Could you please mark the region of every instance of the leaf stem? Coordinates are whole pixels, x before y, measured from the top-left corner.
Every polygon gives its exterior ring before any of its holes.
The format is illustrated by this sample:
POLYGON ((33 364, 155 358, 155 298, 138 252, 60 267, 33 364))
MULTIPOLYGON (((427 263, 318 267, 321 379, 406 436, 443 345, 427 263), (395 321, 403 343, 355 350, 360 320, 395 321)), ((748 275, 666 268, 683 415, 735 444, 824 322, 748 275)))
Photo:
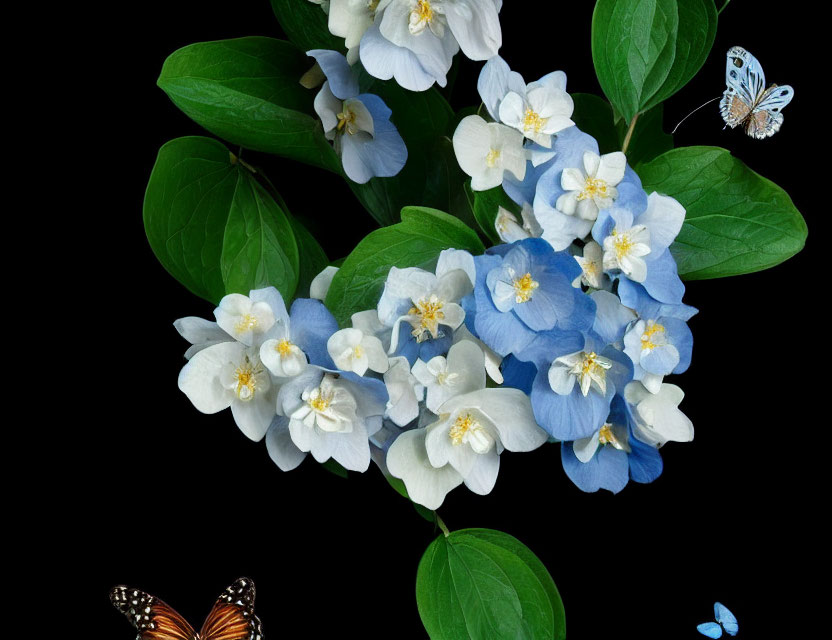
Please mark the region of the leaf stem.
POLYGON ((437 524, 447 538, 450 534, 450 531, 441 518, 438 513, 439 512, 433 511, 437 524))
POLYGON ((725 1, 721 8, 717 11, 717 12, 718 17, 727 6, 730 2, 732 0, 725 0, 725 1))
POLYGON ((626 153, 630 143, 631 138, 639 115, 640 114, 636 113, 631 120, 622 145, 621 152, 626 153))

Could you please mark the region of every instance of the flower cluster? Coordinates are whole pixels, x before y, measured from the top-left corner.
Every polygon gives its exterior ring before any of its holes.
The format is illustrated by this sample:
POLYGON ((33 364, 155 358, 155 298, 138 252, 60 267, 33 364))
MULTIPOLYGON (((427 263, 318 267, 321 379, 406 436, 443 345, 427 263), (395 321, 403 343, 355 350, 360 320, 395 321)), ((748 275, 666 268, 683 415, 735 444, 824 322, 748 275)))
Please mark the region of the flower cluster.
MULTIPOLYGON (((229 407, 238 426, 251 440, 265 439, 270 456, 283 471, 297 467, 310 452, 319 463, 332 459, 348 470, 365 471, 373 460, 386 475, 402 479, 412 500, 434 510, 458 484, 484 495, 494 488, 503 451, 524 452, 558 442, 565 474, 583 491, 620 491, 629 481, 650 482, 663 471, 659 448, 669 441, 691 441, 693 425, 678 408, 684 393, 663 377, 688 369, 693 340, 687 322, 696 311, 682 302, 684 289, 669 248, 683 224, 685 209, 671 197, 645 192, 622 152, 600 155, 596 141, 575 126, 564 72, 556 71, 528 84, 488 47, 499 46, 498 4, 488 0, 385 1, 373 3, 330 0, 330 26, 360 50, 365 67, 385 78, 409 68, 414 87, 423 87, 417 68, 441 84, 451 56, 460 45, 469 55, 489 57, 477 85, 490 120, 473 114, 461 120, 452 140, 455 152, 475 191, 501 186, 518 206, 522 219, 500 207, 494 229, 503 242, 480 255, 450 248, 439 253, 434 270, 391 267, 376 307, 353 314, 350 327, 341 328, 323 303, 337 268, 328 266, 312 283, 310 299, 296 299, 289 309, 274 287, 225 296, 215 311, 216 322, 184 317, 175 326, 191 344, 178 386, 201 412, 213 413, 229 407)), ((408 154, 380 97, 359 93, 357 76, 346 57, 334 51, 310 50, 325 80, 314 105, 349 177, 358 182, 399 172, 408 154)))

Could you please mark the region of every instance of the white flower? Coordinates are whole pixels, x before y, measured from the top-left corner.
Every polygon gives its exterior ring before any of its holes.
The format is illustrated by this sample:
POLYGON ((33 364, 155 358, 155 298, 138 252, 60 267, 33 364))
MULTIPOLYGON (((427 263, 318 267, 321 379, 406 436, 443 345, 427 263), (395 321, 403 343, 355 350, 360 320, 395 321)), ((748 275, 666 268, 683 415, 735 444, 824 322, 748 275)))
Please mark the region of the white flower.
POLYGON ((332 282, 339 268, 334 266, 326 266, 319 274, 315 276, 310 284, 310 298, 316 299, 324 301, 326 297, 332 282))
POLYGON ((485 388, 485 375, 484 356, 482 350, 472 341, 463 340, 452 345, 446 358, 440 355, 433 358, 426 363, 419 359, 413 365, 412 374, 426 389, 426 406, 430 411, 437 413, 441 405, 451 397, 485 388))
POLYGON ((495 230, 503 242, 509 243, 531 237, 540 237, 542 234, 542 230, 536 219, 532 206, 528 203, 524 203, 521 211, 522 223, 522 227, 519 223, 515 215, 501 206, 498 206, 498 213, 495 219, 495 230))
MULTIPOLYGON (((328 373, 316 367, 310 366, 300 375, 289 381, 281 387, 277 401, 278 411, 289 419, 288 428, 291 445, 303 452, 310 452, 319 463, 332 458, 349 470, 365 471, 369 465, 370 453, 368 437, 381 428, 381 416, 384 410, 383 387, 379 381, 363 379, 361 383, 328 373)), ((283 447, 282 456, 286 465, 298 456, 292 450, 285 437, 276 438, 272 445, 283 447)))
POLYGON ((470 341, 477 345, 483 352, 485 359, 485 368, 486 372, 491 379, 498 384, 503 384, 503 376, 500 368, 503 358, 470 332, 464 323, 454 333, 454 344, 464 341, 470 341))
POLYGON ((274 327, 270 333, 270 337, 260 346, 259 354, 262 362, 274 376, 283 378, 297 376, 306 368, 308 361, 306 354, 295 344, 291 340, 290 321, 287 313, 279 324, 274 327))
POLYGON ((647 265, 642 258, 651 252, 650 241, 650 232, 644 224, 638 224, 628 228, 622 228, 617 225, 603 241, 603 267, 605 271, 618 269, 630 279, 636 282, 643 282, 647 276, 647 265))
POLYGON ((391 475, 404 481, 409 497, 415 502, 433 510, 439 508, 448 492, 463 483, 463 477, 449 464, 437 468, 431 464, 425 446, 425 429, 415 429, 401 433, 392 444, 386 456, 386 466, 391 475))
POLYGON ((603 257, 603 251, 600 245, 594 241, 588 241, 583 249, 583 256, 574 256, 583 271, 573 282, 573 286, 578 287, 582 284, 595 289, 602 289, 608 279, 604 274, 603 257))
POLYGON ((234 341, 229 334, 219 327, 217 323, 196 317, 186 317, 175 320, 174 326, 181 336, 193 345, 188 348, 185 354, 185 358, 189 359, 196 353, 212 345, 224 342, 234 341))
POLYGON ((669 441, 684 442, 692 441, 694 433, 692 422, 677 408, 684 397, 683 391, 676 385, 662 383, 658 393, 651 393, 640 382, 632 381, 624 388, 624 398, 631 406, 635 421, 634 434, 640 440, 648 444, 659 447, 669 441))
POLYGON ((471 188, 476 191, 486 190, 502 184, 505 171, 509 171, 519 180, 524 180, 526 168, 526 155, 523 145, 523 135, 514 129, 498 123, 489 123, 479 116, 471 115, 461 120, 453 136, 453 147, 460 166, 472 179, 471 188))
POLYGON ((209 414, 216 413, 230 406, 236 423, 246 436, 256 441, 263 438, 275 414, 275 400, 269 375, 258 356, 256 348, 247 347, 239 342, 223 342, 201 350, 192 357, 179 374, 178 385, 199 411, 209 414))
POLYGON ((580 351, 575 353, 559 357, 552 362, 548 374, 548 379, 551 389, 559 395, 569 395, 572 391, 576 382, 579 383, 582 395, 586 397, 592 388, 602 395, 606 395, 606 373, 613 365, 612 361, 593 352, 580 351))
POLYGON ((328 28, 333 35, 345 38, 345 45, 348 51, 346 58, 351 65, 357 62, 359 57, 359 46, 361 39, 368 28, 372 25, 375 18, 379 0, 331 0, 329 13, 328 28))
POLYGON ((362 377, 368 369, 383 374, 388 369, 388 359, 381 342, 377 337, 370 335, 365 335, 359 329, 348 328, 336 332, 327 340, 327 350, 337 368, 343 371, 351 371, 362 377))
POLYGON ((455 330, 463 323, 465 313, 458 302, 472 290, 475 273, 473 258, 468 252, 457 250, 445 250, 440 255, 435 274, 413 267, 402 269, 391 267, 378 306, 378 317, 385 326, 392 327, 391 341, 388 353, 396 353, 399 341, 399 326, 403 321, 411 325, 411 335, 419 342, 440 337, 443 333, 442 326, 455 330))
POLYGON ((267 290, 262 289, 251 292, 252 298, 241 294, 230 294, 223 297, 214 313, 218 326, 228 333, 231 337, 248 346, 256 346, 262 338, 272 327, 276 323, 275 313, 270 303, 262 297, 258 298, 257 294, 267 290))
POLYGON ((618 194, 616 187, 623 179, 626 167, 626 157, 622 152, 616 152, 600 156, 590 151, 586 151, 583 156, 583 170, 579 168, 567 168, 562 171, 561 186, 566 192, 559 197, 555 207, 564 214, 573 215, 577 212, 578 217, 585 220, 596 220, 599 210, 608 208, 612 205, 618 194))
POLYGON ((499 455, 503 449, 514 451, 530 451, 542 445, 548 437, 535 421, 529 397, 520 390, 508 388, 484 389, 452 397, 439 408, 440 414, 437 421, 426 428, 425 445, 430 463, 435 467, 440 468, 448 464, 458 472, 469 489, 481 495, 489 493, 494 486, 499 468, 499 455))
POLYGON ((419 403, 423 400, 425 391, 424 387, 411 372, 409 363, 403 355, 389 359, 389 368, 383 376, 388 395, 388 399, 384 416, 400 427, 406 426, 418 417, 420 412, 419 403))
POLYGON ((583 463, 589 462, 593 457, 599 446, 610 445, 616 449, 629 453, 631 450, 628 440, 628 435, 627 426, 606 423, 590 437, 575 440, 572 444, 574 454, 579 461, 583 463))
POLYGON ((510 90, 499 103, 499 118, 501 122, 520 131, 527 138, 547 148, 551 147, 552 135, 575 124, 570 118, 574 108, 573 99, 554 80, 560 77, 550 74, 539 81, 527 85, 522 93, 510 90))

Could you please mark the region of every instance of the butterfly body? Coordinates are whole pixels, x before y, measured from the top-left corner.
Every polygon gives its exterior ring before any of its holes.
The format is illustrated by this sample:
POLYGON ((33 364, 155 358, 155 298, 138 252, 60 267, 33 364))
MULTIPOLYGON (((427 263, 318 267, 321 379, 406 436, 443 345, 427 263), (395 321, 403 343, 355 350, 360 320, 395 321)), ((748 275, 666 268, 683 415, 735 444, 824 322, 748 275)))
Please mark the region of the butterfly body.
POLYGON ((261 624, 254 612, 255 585, 249 578, 239 578, 220 595, 199 632, 195 631, 191 625, 173 609, 158 598, 140 590, 123 586, 116 587, 110 591, 110 599, 113 605, 128 618, 138 632, 137 640, 263 640, 261 624))
POLYGON ((759 140, 774 135, 781 127, 783 120, 782 109, 792 100, 794 92, 791 86, 779 86, 775 84, 765 88, 765 76, 758 60, 742 47, 735 46, 728 50, 726 61, 726 88, 720 103, 720 112, 727 126, 733 128, 741 125, 748 135, 759 140))

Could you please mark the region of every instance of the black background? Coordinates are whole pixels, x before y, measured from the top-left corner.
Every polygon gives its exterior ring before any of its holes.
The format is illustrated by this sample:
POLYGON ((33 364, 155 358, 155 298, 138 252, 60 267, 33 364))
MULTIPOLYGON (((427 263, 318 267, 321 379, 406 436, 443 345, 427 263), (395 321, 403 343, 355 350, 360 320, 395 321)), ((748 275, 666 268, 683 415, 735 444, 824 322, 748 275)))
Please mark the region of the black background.
MULTIPOLYGON (((130 624, 108 604, 107 591, 122 582, 160 596, 198 626, 219 592, 241 574, 255 579, 266 638, 306 637, 425 638, 413 597, 417 561, 436 533, 372 468, 344 481, 309 461, 285 475, 269 459, 264 445, 244 438, 228 413, 200 415, 175 385, 186 345, 170 324, 183 315, 211 316, 212 306, 183 289, 156 261, 144 237, 141 216, 143 191, 159 145, 179 135, 208 135, 179 111, 154 84, 164 58, 177 48, 194 42, 251 35, 283 37, 268 2, 148 1, 114 19, 91 43, 104 67, 79 76, 75 91, 104 87, 96 103, 84 102, 99 181, 107 191, 87 218, 96 245, 73 253, 100 305, 79 335, 90 347, 75 380, 85 400, 72 408, 85 436, 68 478, 84 480, 49 516, 54 530, 77 534, 67 552, 92 585, 84 600, 93 637, 132 639, 130 624)), ((748 48, 762 62, 769 81, 796 87, 781 133, 766 141, 750 140, 737 130, 723 130, 716 103, 696 113, 678 130, 676 145, 721 145, 788 191, 809 223, 810 239, 803 253, 770 271, 728 279, 688 283, 686 301, 702 310, 690 323, 695 337, 693 364, 686 374, 671 379, 687 392, 682 407, 697 428, 694 442, 664 447, 665 473, 652 485, 629 484, 621 494, 583 494, 563 475, 557 447, 548 446, 529 454, 504 454, 496 489, 485 498, 460 488, 450 494, 440 511, 449 528, 488 527, 508 532, 527 544, 549 568, 565 602, 569 638, 696 638, 695 624, 711 619, 714 600, 724 602, 739 618, 741 637, 764 638, 772 625, 793 629, 811 616, 802 609, 805 575, 824 558, 818 515, 828 502, 818 491, 829 439, 827 417, 809 404, 828 387, 827 313, 819 310, 824 275, 816 255, 823 251, 823 192, 829 189, 820 152, 826 140, 820 97, 810 96, 817 81, 810 17, 785 9, 775 18, 759 4, 734 0, 722 15, 714 49, 699 76, 666 103, 665 129, 724 88, 724 53, 734 43, 748 48)), ((591 3, 508 3, 501 13, 505 43, 499 53, 529 81, 557 68, 567 72, 569 91, 599 92, 590 57, 591 3)), ((267 172, 293 211, 309 220, 331 259, 345 255, 374 223, 340 179, 321 170, 249 153, 267 172)), ((481 64, 465 60, 451 102, 458 109, 478 102, 475 85, 481 64)))

